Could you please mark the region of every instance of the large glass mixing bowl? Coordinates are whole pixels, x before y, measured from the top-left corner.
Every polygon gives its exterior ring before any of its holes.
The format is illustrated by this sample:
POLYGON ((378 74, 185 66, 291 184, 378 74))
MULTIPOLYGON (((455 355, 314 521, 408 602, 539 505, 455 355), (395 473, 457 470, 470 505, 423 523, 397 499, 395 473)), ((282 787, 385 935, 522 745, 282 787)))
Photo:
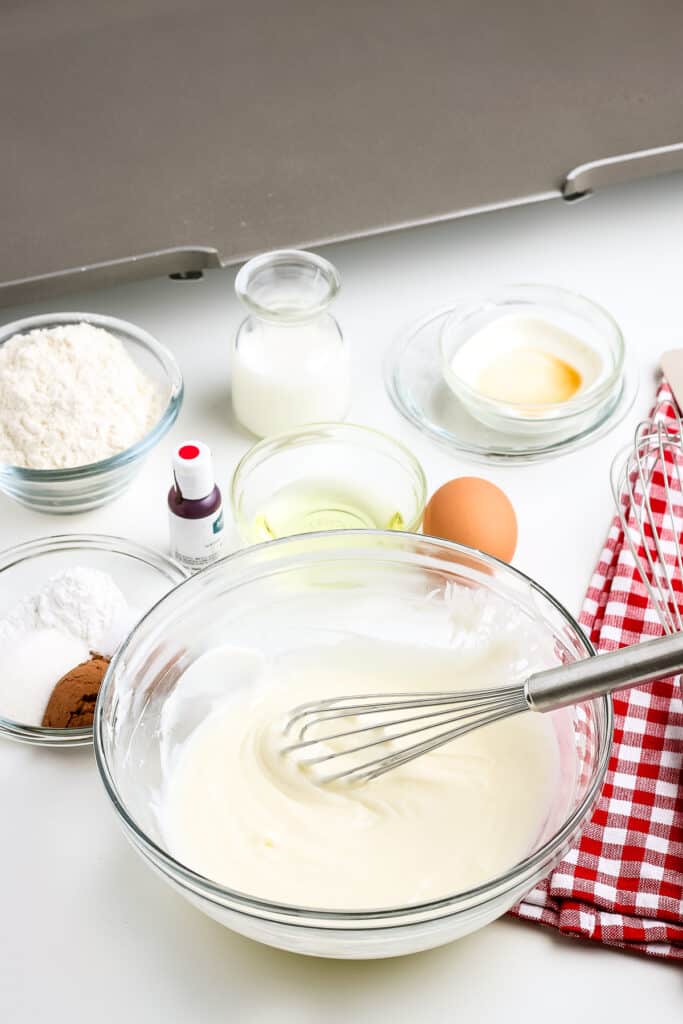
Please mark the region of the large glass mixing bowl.
MULTIPOLYGON (((449 595, 452 583, 463 587, 504 616, 514 613, 522 628, 541 640, 547 664, 573 661, 595 654, 576 622, 547 592, 515 569, 470 549, 419 535, 377 531, 353 531, 292 537, 244 550, 197 574, 161 600, 138 625, 113 660, 101 690, 95 717, 95 751, 103 782, 127 836, 144 860, 194 905, 232 930, 272 946, 312 955, 345 958, 370 958, 400 955, 441 945, 487 924, 507 911, 568 852, 595 803, 605 774, 612 736, 612 705, 606 697, 558 713, 561 769, 555 805, 528 856, 503 874, 475 888, 433 902, 358 912, 341 912, 278 904, 216 884, 175 859, 168 849, 157 815, 168 750, 161 714, 183 671, 207 650, 219 644, 251 645, 268 656, 337 641, 349 633, 385 642, 397 636, 431 648, 448 642, 442 634, 438 595, 449 595)), ((210 708, 199 695, 174 727, 173 743, 182 743, 210 708)), ((457 807, 444 807, 444 814, 457 813, 457 807)))

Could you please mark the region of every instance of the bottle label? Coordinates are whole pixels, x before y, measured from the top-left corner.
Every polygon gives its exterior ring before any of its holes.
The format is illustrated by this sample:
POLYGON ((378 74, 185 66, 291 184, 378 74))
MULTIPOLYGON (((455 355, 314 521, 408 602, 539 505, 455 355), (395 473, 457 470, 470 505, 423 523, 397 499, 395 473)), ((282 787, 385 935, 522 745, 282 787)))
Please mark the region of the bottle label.
POLYGON ((221 556, 224 538, 224 520, 222 504, 211 515, 201 519, 185 519, 170 513, 170 527, 171 553, 173 557, 188 569, 196 571, 210 564, 221 556))

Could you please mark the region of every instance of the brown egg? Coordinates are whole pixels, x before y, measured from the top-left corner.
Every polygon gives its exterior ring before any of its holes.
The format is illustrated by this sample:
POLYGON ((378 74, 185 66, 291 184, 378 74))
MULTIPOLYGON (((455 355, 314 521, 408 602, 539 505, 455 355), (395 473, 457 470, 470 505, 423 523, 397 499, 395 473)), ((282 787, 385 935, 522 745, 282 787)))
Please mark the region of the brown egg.
POLYGON ((505 561, 511 561, 516 548, 518 532, 516 515, 512 505, 505 493, 490 481, 475 477, 461 477, 448 482, 436 491, 429 501, 425 509, 423 530, 425 534, 450 540, 479 550, 505 561))

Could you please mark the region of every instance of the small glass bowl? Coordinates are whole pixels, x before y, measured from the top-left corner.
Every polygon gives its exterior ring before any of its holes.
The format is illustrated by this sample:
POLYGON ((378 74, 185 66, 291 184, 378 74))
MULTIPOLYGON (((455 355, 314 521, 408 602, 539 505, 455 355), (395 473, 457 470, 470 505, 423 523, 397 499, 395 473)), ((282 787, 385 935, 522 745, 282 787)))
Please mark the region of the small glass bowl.
MULTIPOLYGON (((0 616, 8 612, 15 603, 41 589, 50 578, 66 569, 81 566, 106 572, 112 577, 132 606, 144 613, 176 585, 189 576, 177 563, 160 552, 119 537, 93 534, 54 535, 0 551, 0 616)), ((0 736, 34 745, 56 747, 71 747, 91 745, 93 737, 93 727, 65 729, 49 728, 16 722, 0 716, 0 736)))
POLYGON ((24 506, 51 514, 69 514, 85 512, 105 504, 119 496, 129 485, 141 466, 144 459, 165 435, 177 418, 183 399, 183 382, 180 370, 170 351, 145 330, 127 321, 104 315, 79 312, 68 312, 35 316, 12 322, 0 328, 0 346, 13 336, 37 329, 84 322, 105 330, 119 338, 139 368, 163 387, 168 395, 167 404, 158 422, 143 438, 127 449, 99 462, 71 468, 48 470, 26 468, 0 463, 0 491, 24 506))
POLYGON ((625 349, 621 330, 609 313, 584 296, 557 287, 532 284, 510 285, 496 292, 459 304, 444 323, 440 339, 443 376, 450 389, 472 416, 487 426, 504 434, 556 440, 577 436, 608 416, 618 401, 623 387, 625 349), (483 394, 453 366, 454 357, 475 334, 498 319, 512 315, 523 316, 548 322, 574 336, 596 357, 600 367, 593 380, 570 399, 557 403, 516 403, 498 400, 483 394))
POLYGON ((415 531, 421 526, 427 493, 426 478, 421 465, 408 449, 389 436, 368 427, 342 423, 321 423, 277 435, 255 445, 237 465, 232 479, 231 498, 234 518, 243 539, 248 543, 256 543, 294 534, 325 531, 331 529, 391 529, 415 531))

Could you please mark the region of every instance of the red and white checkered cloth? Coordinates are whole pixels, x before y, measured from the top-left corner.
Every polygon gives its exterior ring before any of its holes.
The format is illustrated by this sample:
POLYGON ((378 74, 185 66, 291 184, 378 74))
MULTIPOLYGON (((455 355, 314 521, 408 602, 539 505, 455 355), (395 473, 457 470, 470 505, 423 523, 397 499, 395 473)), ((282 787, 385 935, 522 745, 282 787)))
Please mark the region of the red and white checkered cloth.
MULTIPOLYGON (((622 692, 614 696, 615 736, 604 787, 597 806, 578 843, 561 864, 512 911, 520 917, 552 926, 564 933, 660 957, 683 961, 683 695, 676 678, 622 692)), ((616 515, 584 602, 580 621, 598 651, 608 651, 640 641, 642 637, 661 635, 662 631, 616 515)), ((673 415, 673 398, 666 382, 662 381, 657 396, 657 416, 665 421, 673 415)), ((656 476, 650 491, 654 514, 661 514, 662 474, 658 493, 656 476)), ((683 506, 676 513, 679 537, 683 535, 683 506)))

